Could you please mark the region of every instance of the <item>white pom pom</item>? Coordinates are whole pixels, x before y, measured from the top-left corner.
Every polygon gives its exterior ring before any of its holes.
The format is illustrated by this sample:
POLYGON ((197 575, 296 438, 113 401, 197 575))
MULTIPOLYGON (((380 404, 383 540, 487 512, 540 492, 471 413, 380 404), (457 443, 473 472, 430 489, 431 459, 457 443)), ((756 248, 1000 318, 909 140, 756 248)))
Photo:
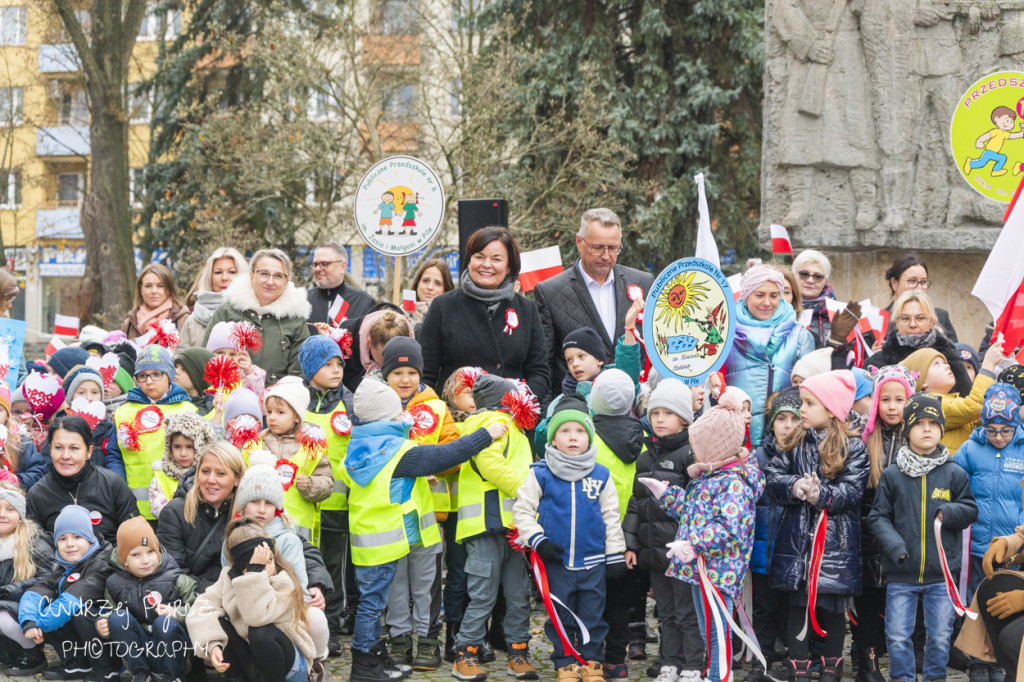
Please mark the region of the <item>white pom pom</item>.
POLYGON ((273 467, 276 461, 271 453, 265 450, 254 450, 249 456, 249 466, 250 468, 261 465, 273 467))

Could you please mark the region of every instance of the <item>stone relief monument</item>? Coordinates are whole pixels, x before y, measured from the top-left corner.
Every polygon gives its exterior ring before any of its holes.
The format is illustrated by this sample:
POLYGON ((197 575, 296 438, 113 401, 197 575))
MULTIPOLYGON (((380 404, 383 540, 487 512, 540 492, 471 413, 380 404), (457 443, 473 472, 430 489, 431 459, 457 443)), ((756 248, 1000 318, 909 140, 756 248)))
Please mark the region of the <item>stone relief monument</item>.
MULTIPOLYGON (((950 151, 950 123, 962 93, 979 78, 1000 70, 1024 70, 1024 0, 766 0, 766 51, 761 233, 767 239, 769 223, 786 225, 797 247, 817 247, 850 258, 850 266, 872 282, 850 281, 850 289, 882 299, 887 293, 880 273, 896 253, 914 249, 941 269, 945 261, 957 265, 960 287, 973 281, 1000 229, 1006 205, 981 196, 965 182, 950 151), (958 252, 955 263, 941 253, 958 252)), ((979 317, 970 326, 987 322, 979 317)))

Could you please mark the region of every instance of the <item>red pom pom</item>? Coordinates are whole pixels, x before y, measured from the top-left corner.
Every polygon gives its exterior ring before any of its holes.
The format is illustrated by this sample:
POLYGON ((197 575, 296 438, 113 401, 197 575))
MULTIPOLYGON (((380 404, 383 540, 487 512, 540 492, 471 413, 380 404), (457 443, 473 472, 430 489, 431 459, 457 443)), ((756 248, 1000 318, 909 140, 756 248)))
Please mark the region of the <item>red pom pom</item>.
POLYGON ((206 392, 213 393, 222 391, 226 394, 241 386, 243 378, 240 368, 236 360, 226 355, 214 357, 205 364, 203 379, 211 386, 206 392))
POLYGON ((249 321, 232 322, 229 340, 235 350, 253 353, 257 352, 262 348, 263 342, 262 335, 258 327, 249 321))
POLYGON ((305 421, 300 428, 296 439, 307 452, 307 459, 317 459, 327 452, 327 446, 326 435, 324 429, 317 425, 305 421))
POLYGON ((247 414, 242 414, 231 421, 227 426, 227 431, 228 439, 234 446, 240 450, 244 450, 251 444, 260 440, 261 425, 260 422, 252 416, 247 414))
POLYGON ((179 332, 174 323, 166 319, 160 319, 150 324, 155 334, 153 342, 170 350, 174 350, 178 347, 180 340, 179 332))
POLYGON ((485 372, 479 367, 465 367, 460 370, 459 378, 458 381, 472 392, 476 380, 485 372))
POLYGON ((511 548, 525 557, 530 549, 520 536, 517 528, 513 527, 505 531, 506 538, 511 548))
POLYGON ((353 337, 350 331, 337 327, 332 327, 329 334, 330 338, 338 344, 343 358, 347 360, 352 356, 353 337))
POLYGON ((515 391, 508 392, 502 398, 500 410, 508 412, 512 416, 513 420, 522 431, 533 429, 537 424, 540 412, 540 407, 537 399, 525 384, 520 383, 515 391))

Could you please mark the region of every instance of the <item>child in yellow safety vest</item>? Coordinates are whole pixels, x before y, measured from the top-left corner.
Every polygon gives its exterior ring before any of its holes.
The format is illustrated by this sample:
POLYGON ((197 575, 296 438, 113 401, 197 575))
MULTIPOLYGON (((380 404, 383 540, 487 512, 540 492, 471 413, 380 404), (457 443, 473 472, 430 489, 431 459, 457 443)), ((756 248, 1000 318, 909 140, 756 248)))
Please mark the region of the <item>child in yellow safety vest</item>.
POLYGON ((197 454, 217 438, 208 420, 194 413, 173 414, 167 418, 165 426, 165 451, 162 460, 153 463, 152 467, 154 472, 148 491, 151 511, 158 518, 163 508, 174 495, 180 482, 185 475, 194 471, 197 454))
POLYGON ((266 391, 264 399, 267 427, 261 434, 261 448, 271 453, 276 460, 275 470, 281 475, 284 488, 284 508, 295 521, 298 534, 319 547, 320 510, 318 505, 332 495, 334 480, 326 445, 326 436, 318 426, 304 422, 304 417, 309 401, 309 392, 297 377, 286 377, 266 391))
MULTIPOLYGON (((442 543, 428 545, 422 544, 411 547, 408 555, 399 559, 392 585, 385 620, 389 633, 391 656, 399 663, 409 665, 415 670, 436 670, 441 664, 440 643, 441 571, 442 543), (412 634, 415 628, 417 638, 416 655, 414 659, 412 634)), ((459 432, 445 404, 431 388, 421 383, 423 360, 420 344, 414 338, 394 337, 383 348, 381 374, 399 397, 413 424, 409 435, 411 440, 419 444, 441 444, 458 440, 459 432)), ((427 476, 437 521, 443 524, 450 509, 449 483, 444 477, 457 473, 457 466, 436 476, 427 476)))
MULTIPOLYGON (((354 396, 354 410, 360 424, 353 429, 344 464, 349 486, 349 517, 353 560, 360 599, 356 615, 352 648, 353 661, 350 679, 354 682, 389 682, 411 672, 411 668, 393 661, 381 642, 380 613, 385 609, 399 560, 408 555, 411 547, 440 545, 440 534, 426 477, 449 469, 471 458, 506 433, 505 420, 496 420, 453 442, 441 445, 419 445, 410 439, 410 423, 403 419, 402 399, 386 384, 368 376, 359 385, 354 396)), ((413 596, 416 600, 431 599, 427 593, 413 596)))

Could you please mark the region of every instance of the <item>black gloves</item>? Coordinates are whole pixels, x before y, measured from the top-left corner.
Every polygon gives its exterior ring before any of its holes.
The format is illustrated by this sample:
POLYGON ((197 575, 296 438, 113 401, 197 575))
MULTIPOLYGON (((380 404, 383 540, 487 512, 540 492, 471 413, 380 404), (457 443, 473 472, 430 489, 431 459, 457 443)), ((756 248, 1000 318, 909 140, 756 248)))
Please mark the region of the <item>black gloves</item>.
POLYGON ((561 554, 565 549, 549 540, 545 539, 536 546, 534 550, 545 564, 551 564, 564 565, 561 558, 561 554))

